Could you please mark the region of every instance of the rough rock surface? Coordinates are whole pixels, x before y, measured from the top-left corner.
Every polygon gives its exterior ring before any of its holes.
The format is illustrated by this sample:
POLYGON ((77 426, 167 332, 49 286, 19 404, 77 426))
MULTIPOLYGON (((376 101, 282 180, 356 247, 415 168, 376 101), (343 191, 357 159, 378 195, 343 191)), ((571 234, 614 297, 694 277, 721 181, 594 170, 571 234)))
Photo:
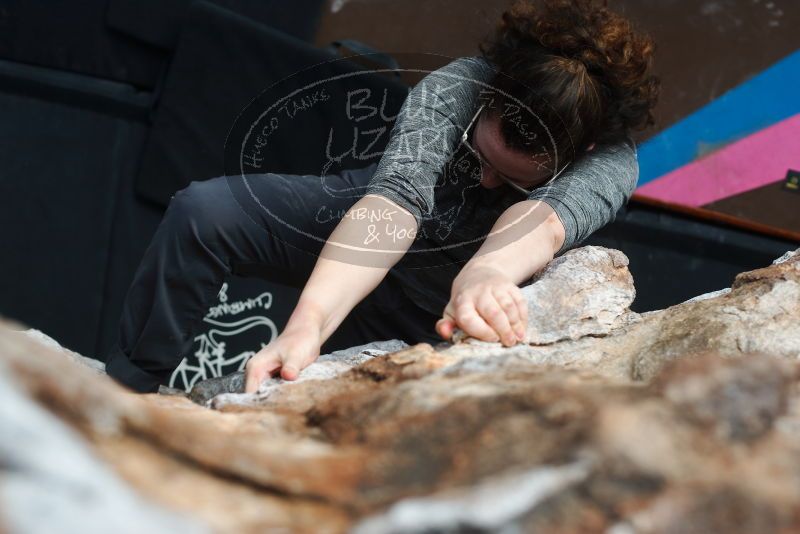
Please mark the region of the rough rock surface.
MULTIPOLYGON (((636 380, 651 380, 669 361, 690 355, 713 351, 725 357, 734 357, 752 353, 761 353, 793 359, 800 357, 800 341, 797 318, 800 313, 800 255, 795 251, 785 255, 770 267, 740 274, 730 290, 717 292, 659 311, 638 315, 621 310, 616 321, 607 319, 613 326, 604 334, 593 334, 567 342, 539 345, 529 344, 504 350, 500 345, 471 340, 453 347, 446 352, 460 358, 469 359, 475 356, 523 357, 540 364, 552 364, 567 368, 588 369, 607 376, 636 380)), ((585 250, 601 247, 586 247, 573 252, 581 256, 585 250)), ((618 308, 607 306, 608 314, 618 308)), ((553 314, 558 316, 560 309, 554 307, 553 314)), ((529 325, 529 331, 541 327, 529 325)))
MULTIPOLYGON (((467 339, 443 346, 384 347, 326 355, 295 382, 270 380, 254 395, 237 394, 242 379, 203 385, 192 397, 131 394, 58 348, 6 329, 0 330, 0 374, 26 396, 29 404, 51 415, 36 426, 61 425, 82 445, 58 449, 59 463, 71 464, 75 450, 91 451, 95 460, 116 473, 97 480, 121 479, 138 492, 143 513, 125 512, 131 524, 173 530, 176 521, 191 521, 216 531, 379 532, 503 531, 568 532, 794 532, 800 529, 800 255, 796 251, 770 266, 739 275, 731 288, 660 311, 637 315, 627 309, 634 295, 626 258, 618 251, 585 246, 551 263, 525 291, 531 302, 530 343, 509 347, 467 339)), ((21 531, 5 512, 31 496, 2 484, 15 470, 4 464, 0 496, 0 529, 21 531)), ((1 442, 13 451, 14 439, 1 442)))
POLYGON ((57 341, 39 330, 31 328, 23 331, 23 333, 45 345, 58 350, 77 363, 95 371, 100 374, 105 374, 105 363, 99 361, 79 354, 66 348, 61 346, 57 341))
MULTIPOLYGON (((332 378, 376 356, 400 350, 408 346, 403 340, 387 340, 374 342, 337 351, 319 356, 316 361, 304 369, 302 373, 293 383, 309 380, 320 380, 332 378)), ((224 377, 208 379, 197 383, 189 393, 189 397, 195 402, 204 403, 220 395, 228 393, 241 393, 244 389, 244 372, 236 372, 224 377)), ((266 398, 277 391, 286 381, 277 376, 262 382, 258 394, 259 398, 266 398)), ((235 402, 236 398, 232 396, 231 401, 235 402)))
POLYGON ((632 277, 627 268, 629 259, 622 253, 616 250, 598 247, 585 247, 577 250, 571 250, 551 262, 522 290, 528 302, 529 313, 528 342, 536 345, 552 343, 563 340, 574 340, 581 337, 604 335, 638 317, 628 309, 636 296, 632 277))
POLYGON ((0 455, 3 464, 0 473, 0 496, 3 506, 4 531, 21 532, 54 532, 56 524, 60 532, 98 532, 111 531, 123 533, 154 532, 207 532, 206 527, 190 518, 167 512, 146 502, 92 454, 90 447, 81 436, 21 392, 8 372, 0 372, 0 455))

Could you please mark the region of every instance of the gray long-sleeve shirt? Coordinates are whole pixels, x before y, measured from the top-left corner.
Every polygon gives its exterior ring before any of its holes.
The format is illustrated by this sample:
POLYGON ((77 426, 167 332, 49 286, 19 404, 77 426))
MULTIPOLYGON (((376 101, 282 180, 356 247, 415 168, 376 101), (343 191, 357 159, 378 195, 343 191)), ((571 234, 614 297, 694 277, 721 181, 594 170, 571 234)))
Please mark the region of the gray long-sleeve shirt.
MULTIPOLYGON (((440 313, 449 298, 449 288, 462 263, 470 258, 503 210, 526 197, 505 186, 493 190, 479 186, 480 165, 465 151, 460 139, 478 108, 481 95, 490 89, 489 83, 495 73, 494 67, 481 57, 462 57, 429 74, 411 90, 399 113, 388 144, 366 191, 392 200, 414 215, 420 227, 420 235, 406 256, 392 272, 403 281, 408 295, 429 311, 440 313)), ((533 190, 526 198, 547 203, 559 217, 565 229, 565 240, 557 255, 577 245, 598 229, 611 221, 633 193, 638 179, 638 163, 635 142, 628 136, 624 141, 614 144, 598 145, 575 160, 551 183, 533 190)))

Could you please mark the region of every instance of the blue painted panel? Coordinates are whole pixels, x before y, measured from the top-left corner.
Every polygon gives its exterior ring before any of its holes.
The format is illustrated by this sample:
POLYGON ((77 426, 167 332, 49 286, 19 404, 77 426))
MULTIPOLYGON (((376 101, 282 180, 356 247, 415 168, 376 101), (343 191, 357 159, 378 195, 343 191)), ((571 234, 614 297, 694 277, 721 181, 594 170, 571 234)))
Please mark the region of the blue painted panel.
POLYGON ((800 112, 800 50, 798 50, 713 101, 645 142, 638 147, 640 170, 639 187, 698 158, 712 150, 728 144, 800 112))

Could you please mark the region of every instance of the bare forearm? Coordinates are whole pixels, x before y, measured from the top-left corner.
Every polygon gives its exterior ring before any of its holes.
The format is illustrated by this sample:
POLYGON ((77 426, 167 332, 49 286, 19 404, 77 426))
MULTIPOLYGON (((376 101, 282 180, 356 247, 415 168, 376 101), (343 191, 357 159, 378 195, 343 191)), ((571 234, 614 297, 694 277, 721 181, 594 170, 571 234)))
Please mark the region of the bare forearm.
POLYGON ((519 284, 529 279, 552 259, 564 241, 564 228, 554 211, 544 202, 529 200, 512 205, 499 217, 490 234, 476 254, 462 269, 459 277, 469 274, 470 270, 485 267, 490 267, 501 272, 510 278, 514 283, 519 284))
POLYGON ((348 212, 329 237, 304 288, 286 329, 310 322, 320 329, 322 343, 330 336, 357 304, 379 285, 389 270, 399 261, 409 248, 417 231, 417 223, 413 216, 404 209, 380 196, 367 195, 356 203, 348 212))
POLYGON ((320 257, 305 287, 289 322, 287 328, 297 321, 303 322, 310 321, 320 329, 321 343, 327 340, 344 320, 351 310, 381 282, 390 268, 366 267, 320 257))

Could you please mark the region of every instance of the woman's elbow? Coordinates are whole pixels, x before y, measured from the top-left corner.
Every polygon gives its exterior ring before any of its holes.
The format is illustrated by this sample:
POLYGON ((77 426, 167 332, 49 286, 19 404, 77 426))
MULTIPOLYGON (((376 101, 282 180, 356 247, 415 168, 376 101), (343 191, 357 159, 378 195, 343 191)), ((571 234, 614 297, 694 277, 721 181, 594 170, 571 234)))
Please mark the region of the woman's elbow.
POLYGON ((554 210, 545 220, 545 224, 544 225, 548 232, 552 249, 552 256, 554 257, 563 245, 566 237, 566 231, 563 223, 554 210))

